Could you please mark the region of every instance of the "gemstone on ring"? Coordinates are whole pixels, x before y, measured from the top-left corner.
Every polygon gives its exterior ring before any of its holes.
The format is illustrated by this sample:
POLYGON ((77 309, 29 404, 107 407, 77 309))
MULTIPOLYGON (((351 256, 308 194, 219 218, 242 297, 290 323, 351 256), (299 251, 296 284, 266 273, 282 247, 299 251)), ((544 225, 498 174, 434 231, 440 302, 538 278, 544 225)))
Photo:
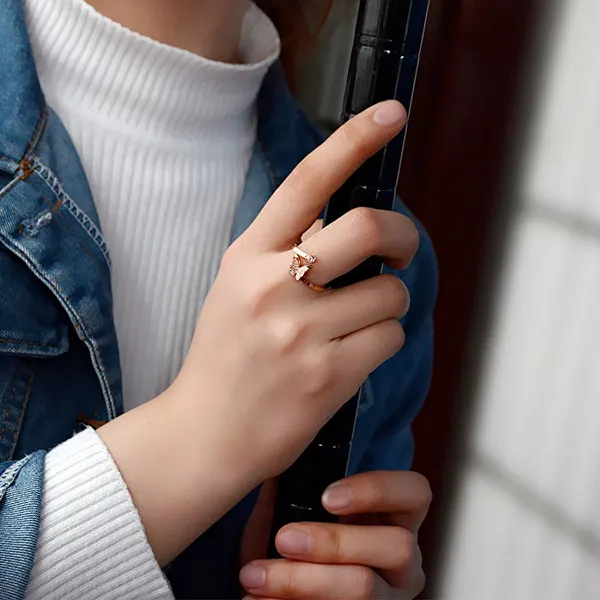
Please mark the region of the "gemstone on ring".
POLYGON ((324 292, 328 289, 311 282, 307 277, 307 275, 317 261, 316 257, 305 252, 296 246, 293 250, 294 254, 289 270, 289 274, 298 282, 302 283, 315 292, 324 292))
POLYGON ((295 278, 299 282, 303 280, 307 273, 311 270, 312 266, 310 265, 302 265, 300 261, 300 257, 294 256, 290 267, 289 274, 295 278))

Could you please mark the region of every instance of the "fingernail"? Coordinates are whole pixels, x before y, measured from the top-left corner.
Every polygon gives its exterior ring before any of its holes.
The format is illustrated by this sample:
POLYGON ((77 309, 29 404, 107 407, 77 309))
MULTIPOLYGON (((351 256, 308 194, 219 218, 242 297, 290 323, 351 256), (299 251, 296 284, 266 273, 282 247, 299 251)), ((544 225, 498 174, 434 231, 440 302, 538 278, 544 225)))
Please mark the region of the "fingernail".
POLYGON ((410 291, 404 282, 401 282, 404 287, 405 291, 405 305, 403 309, 403 313, 401 316, 403 317, 407 315, 410 310, 411 304, 411 296, 410 291))
POLYGON ((351 487, 345 484, 334 484, 324 493, 323 502, 327 509, 335 512, 349 508, 355 500, 355 496, 351 487))
POLYGON ((266 583, 266 570, 262 567, 252 565, 248 565, 241 570, 240 577, 240 581, 243 587, 248 590, 260 589, 264 587, 266 583))
POLYGON ((282 554, 299 556, 308 554, 310 547, 310 539, 307 533, 297 530, 287 530, 277 535, 277 547, 282 554))
POLYGON ((400 123, 404 121, 406 113, 404 109, 400 103, 396 101, 386 101, 377 109, 374 115, 374 119, 377 124, 384 126, 392 126, 400 123))

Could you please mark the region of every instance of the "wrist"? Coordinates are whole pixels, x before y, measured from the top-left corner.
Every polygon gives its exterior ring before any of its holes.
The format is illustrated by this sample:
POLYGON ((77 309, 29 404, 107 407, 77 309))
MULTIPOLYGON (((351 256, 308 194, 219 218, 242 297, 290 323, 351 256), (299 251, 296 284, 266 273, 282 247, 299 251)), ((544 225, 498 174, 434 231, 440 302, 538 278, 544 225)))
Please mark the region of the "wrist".
POLYGON ((98 433, 106 445, 119 469, 139 513, 149 541, 160 564, 167 564, 253 489, 258 483, 228 442, 226 429, 200 410, 198 399, 192 403, 183 389, 172 388, 156 399, 122 416, 100 429, 98 433))
MULTIPOLYGON (((172 438, 184 438, 187 442, 183 445, 190 464, 185 465, 195 478, 204 479, 207 471, 211 471, 214 486, 240 495, 240 499, 257 487, 265 480, 248 438, 248 433, 231 414, 231 410, 212 390, 195 388, 177 381, 154 401, 161 406, 162 411, 175 415, 175 419, 178 423, 177 430, 172 429, 172 438)), ((175 445, 182 447, 181 441, 173 440, 175 445)))

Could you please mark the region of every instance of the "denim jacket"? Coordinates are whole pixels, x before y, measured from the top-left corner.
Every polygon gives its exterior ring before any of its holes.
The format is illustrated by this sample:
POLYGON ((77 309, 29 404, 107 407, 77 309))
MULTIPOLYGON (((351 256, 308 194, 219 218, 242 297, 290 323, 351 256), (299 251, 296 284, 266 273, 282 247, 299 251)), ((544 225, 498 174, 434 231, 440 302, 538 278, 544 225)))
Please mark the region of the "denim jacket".
MULTIPOLYGON (((124 412, 118 347, 112 313, 110 257, 85 174, 65 128, 43 99, 24 22, 22 0, 0 0, 0 599, 20 600, 25 593, 36 547, 40 514, 45 453, 85 425, 97 426, 124 412)), ((432 246, 423 229, 421 245, 414 263, 401 275, 412 294, 412 309, 404 321, 407 341, 405 349, 370 376, 359 415, 351 462, 351 471, 410 468, 412 456, 411 424, 424 400, 429 384, 432 360, 432 317, 438 276, 432 246)), ((269 71, 258 99, 258 137, 232 234, 233 240, 248 227, 272 194, 300 160, 322 140, 288 93, 279 64, 269 71)), ((254 500, 251 496, 230 512, 172 565, 168 574, 179 598, 221 598, 236 597, 237 553, 241 534, 254 500)), ((409 215, 407 208, 398 201, 397 210, 409 215)))

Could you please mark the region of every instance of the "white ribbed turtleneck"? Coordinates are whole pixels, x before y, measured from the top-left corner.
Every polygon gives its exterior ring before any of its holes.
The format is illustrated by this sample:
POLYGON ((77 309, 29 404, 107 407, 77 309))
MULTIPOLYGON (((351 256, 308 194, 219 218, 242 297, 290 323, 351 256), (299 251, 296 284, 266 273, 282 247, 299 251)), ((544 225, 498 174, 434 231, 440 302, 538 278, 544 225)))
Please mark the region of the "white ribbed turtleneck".
MULTIPOLYGON (((239 47, 242 64, 221 64, 145 38, 105 18, 81 0, 24 0, 28 26, 41 83, 49 105, 62 118, 83 163, 111 252, 115 316, 122 361, 125 406, 129 409, 156 396, 171 383, 189 346, 198 313, 215 275, 229 240, 235 210, 240 199, 256 135, 255 100, 267 70, 278 57, 280 42, 272 22, 252 3, 244 21, 239 47)), ((46 458, 39 538, 26 600, 78 600, 91 597, 101 600, 167 599, 173 597, 148 543, 140 518, 117 468, 98 436, 88 429, 50 452, 46 458)))
POLYGON ((83 162, 111 253, 115 317, 120 346, 126 410, 157 396, 172 382, 189 347, 198 312, 212 283, 229 240, 235 209, 241 196, 255 137, 255 101, 266 72, 279 54, 279 39, 271 21, 251 3, 243 27, 239 51, 243 64, 218 63, 143 37, 103 17, 82 0, 25 0, 28 24, 38 71, 47 102, 62 119, 83 162))

